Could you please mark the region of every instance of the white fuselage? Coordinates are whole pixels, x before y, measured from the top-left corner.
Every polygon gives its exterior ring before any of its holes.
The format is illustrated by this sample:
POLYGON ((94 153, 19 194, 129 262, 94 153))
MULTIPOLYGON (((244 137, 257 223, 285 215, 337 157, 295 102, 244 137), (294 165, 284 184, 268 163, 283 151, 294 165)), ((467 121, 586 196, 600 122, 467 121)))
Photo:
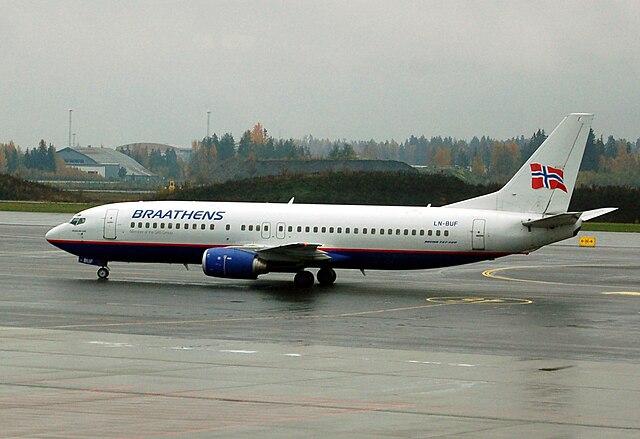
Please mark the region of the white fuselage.
MULTIPOLYGON (((418 269, 462 264, 517 253, 526 253, 546 244, 571 237, 581 224, 550 229, 525 227, 522 222, 541 215, 474 209, 388 206, 326 205, 166 201, 110 204, 89 209, 80 213, 69 223, 59 225, 47 234, 47 239, 53 244, 82 258, 91 258, 101 261, 158 262, 191 264, 200 263, 204 251, 209 248, 225 247, 266 248, 282 246, 293 243, 314 243, 331 257, 331 265, 335 268, 384 269, 418 269)), ((269 271, 279 271, 276 263, 269 271)))

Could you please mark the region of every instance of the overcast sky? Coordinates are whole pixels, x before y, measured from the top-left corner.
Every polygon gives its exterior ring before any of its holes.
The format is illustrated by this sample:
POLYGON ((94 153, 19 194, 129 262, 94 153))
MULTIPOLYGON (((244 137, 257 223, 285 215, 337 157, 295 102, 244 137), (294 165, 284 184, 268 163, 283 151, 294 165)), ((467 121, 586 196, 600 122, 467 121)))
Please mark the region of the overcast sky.
POLYGON ((636 140, 640 135, 640 1, 344 1, 65 1, 0 1, 0 143, 12 140, 24 147, 33 147, 42 137, 60 148, 68 144, 68 109, 73 108, 73 127, 78 144, 112 146, 136 142, 161 142, 183 147, 206 135, 207 110, 211 111, 211 132, 232 132, 238 140, 242 132, 260 121, 274 137, 297 138, 307 135, 337 139, 405 140, 409 135, 450 136, 469 140, 473 135, 506 138, 523 134, 528 137, 539 127, 549 131, 569 112, 595 112, 595 133, 636 140))

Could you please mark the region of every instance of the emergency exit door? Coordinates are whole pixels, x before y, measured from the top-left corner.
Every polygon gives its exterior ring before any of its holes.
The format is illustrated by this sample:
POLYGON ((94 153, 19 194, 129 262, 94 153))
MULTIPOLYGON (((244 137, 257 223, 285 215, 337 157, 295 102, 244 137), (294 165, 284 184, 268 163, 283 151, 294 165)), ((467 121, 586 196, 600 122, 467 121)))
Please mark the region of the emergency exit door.
POLYGON ((473 219, 472 238, 472 250, 485 250, 485 227, 486 219, 473 219))

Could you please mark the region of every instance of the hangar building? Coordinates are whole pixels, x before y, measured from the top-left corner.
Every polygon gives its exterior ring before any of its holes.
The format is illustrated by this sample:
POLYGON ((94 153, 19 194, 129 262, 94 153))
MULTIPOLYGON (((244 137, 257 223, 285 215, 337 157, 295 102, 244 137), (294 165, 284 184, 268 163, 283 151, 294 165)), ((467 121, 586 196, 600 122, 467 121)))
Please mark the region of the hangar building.
POLYGON ((56 152, 64 161, 66 166, 75 168, 86 172, 90 174, 96 174, 106 178, 111 178, 116 179, 121 178, 133 180, 151 180, 159 178, 139 163, 127 155, 110 148, 76 147, 67 147, 56 152), (122 167, 125 171, 120 171, 122 167))

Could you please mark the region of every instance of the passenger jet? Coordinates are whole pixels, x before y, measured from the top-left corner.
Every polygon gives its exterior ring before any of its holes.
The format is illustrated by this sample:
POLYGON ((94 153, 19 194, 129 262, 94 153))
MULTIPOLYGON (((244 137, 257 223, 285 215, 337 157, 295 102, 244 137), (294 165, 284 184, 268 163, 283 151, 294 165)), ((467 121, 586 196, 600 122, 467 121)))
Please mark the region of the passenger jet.
POLYGON ((85 210, 73 216, 71 220, 50 230, 46 235, 47 241, 63 250, 79 257, 79 262, 98 266, 97 276, 105 280, 109 275, 108 263, 112 261, 185 264, 199 264, 207 276, 237 279, 253 279, 270 272, 293 272, 295 286, 308 287, 314 283, 314 274, 308 269, 318 269, 315 277, 320 285, 332 285, 336 279, 335 269, 382 270, 425 269, 471 263, 514 254, 526 254, 541 247, 577 235, 583 222, 616 209, 604 208, 582 212, 569 212, 568 209, 592 120, 593 114, 569 114, 503 188, 493 193, 440 207, 430 207, 295 204, 293 199, 287 203, 256 203, 177 201, 144 201, 109 204, 85 210))

